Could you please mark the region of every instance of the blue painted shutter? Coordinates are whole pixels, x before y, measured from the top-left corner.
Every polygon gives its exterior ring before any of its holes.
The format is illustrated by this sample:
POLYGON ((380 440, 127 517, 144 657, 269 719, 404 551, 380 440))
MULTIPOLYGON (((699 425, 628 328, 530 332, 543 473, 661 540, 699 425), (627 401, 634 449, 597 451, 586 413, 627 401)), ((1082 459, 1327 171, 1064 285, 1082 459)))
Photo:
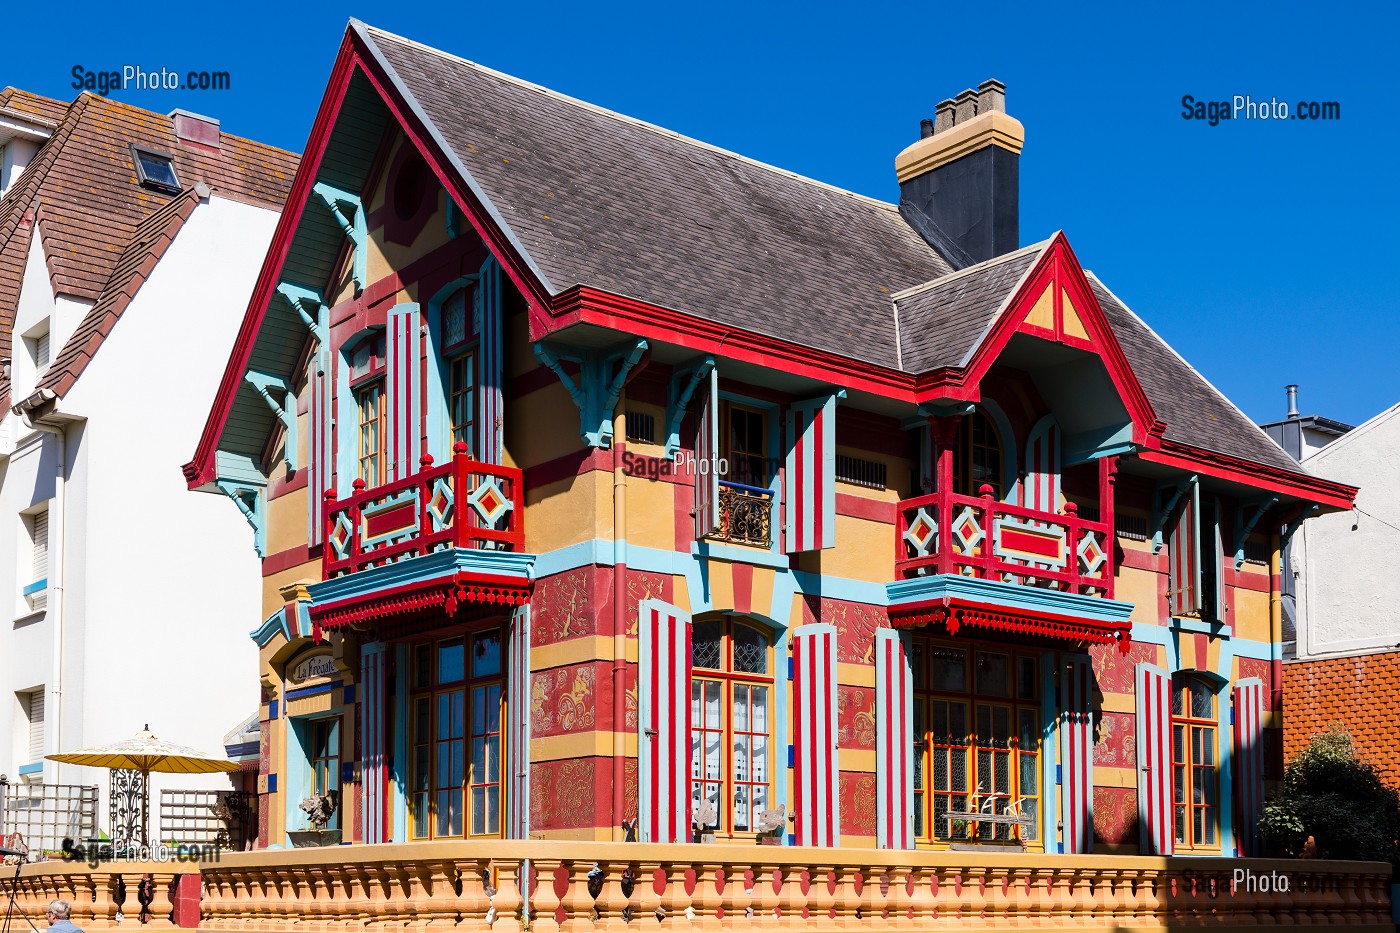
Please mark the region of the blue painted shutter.
POLYGON ((393 481, 418 473, 422 439, 421 340, 419 306, 412 302, 393 307, 389 312, 386 357, 388 399, 389 477, 393 481))
POLYGON ((696 538, 703 538, 715 532, 720 527, 717 460, 719 455, 719 406, 716 368, 712 366, 696 392, 697 429, 693 469, 695 484, 694 512, 696 521, 696 538))
POLYGON ((877 846, 882 849, 914 849, 915 845, 913 826, 914 768, 913 677, 909 659, 907 634, 888 628, 877 630, 875 638, 876 682, 875 717, 877 732, 877 846))
POLYGON ((1047 415, 1040 419, 1032 428, 1027 437, 1025 459, 1026 478, 1022 488, 1022 503, 1024 507, 1056 515, 1060 509, 1061 481, 1061 439, 1058 425, 1052 416, 1047 415))
POLYGON ((836 846, 839 842, 839 809, 837 751, 837 630, 829 622, 796 626, 791 633, 793 661, 792 670, 794 709, 794 765, 796 840, 798 845, 836 846))
POLYGON ((518 607, 512 617, 507 657, 507 754, 508 772, 506 837, 512 839, 529 839, 530 703, 531 693, 530 630, 530 606, 518 607))
POLYGON ((311 358, 307 383, 309 395, 308 476, 308 543, 312 545, 320 543, 324 531, 325 511, 324 493, 333 487, 332 413, 335 401, 328 349, 319 343, 311 358))
POLYGON ((1237 812, 1236 824, 1239 856, 1256 856, 1260 854, 1258 823, 1263 811, 1264 780, 1263 773, 1264 758, 1263 745, 1264 685, 1260 678, 1245 678, 1237 682, 1234 691, 1234 745, 1233 778, 1237 812))
POLYGON ((386 688, 387 646, 380 642, 371 642, 361 647, 360 716, 362 775, 362 841, 367 844, 386 842, 386 826, 388 775, 388 754, 385 735, 387 719, 386 688))
POLYGON ((639 840, 645 842, 672 843, 690 841, 692 800, 691 789, 691 622, 689 614, 660 600, 643 600, 639 607, 639 661, 638 676, 639 716, 639 840))
POLYGON ((1141 663, 1136 668, 1136 730, 1138 770, 1138 806, 1142 853, 1149 855, 1172 855, 1174 836, 1172 806, 1171 689, 1170 675, 1155 665, 1141 663))
POLYGON ((480 317, 480 380, 480 426, 481 450, 472 454, 487 463, 501 464, 503 456, 503 393, 502 379, 503 367, 502 348, 503 312, 501 267, 494 257, 489 257, 480 269, 479 285, 474 294, 480 317))
POLYGON ((821 398, 792 404, 787 415, 787 436, 789 447, 786 462, 784 493, 786 516, 786 552, 793 553, 835 547, 835 413, 837 396, 830 395, 821 398))
POLYGON ((1062 779, 1061 796, 1063 814, 1064 850, 1069 853, 1090 853, 1093 847, 1093 721, 1092 704, 1094 683, 1091 660, 1085 655, 1064 658, 1062 690, 1063 716, 1061 730, 1062 779))

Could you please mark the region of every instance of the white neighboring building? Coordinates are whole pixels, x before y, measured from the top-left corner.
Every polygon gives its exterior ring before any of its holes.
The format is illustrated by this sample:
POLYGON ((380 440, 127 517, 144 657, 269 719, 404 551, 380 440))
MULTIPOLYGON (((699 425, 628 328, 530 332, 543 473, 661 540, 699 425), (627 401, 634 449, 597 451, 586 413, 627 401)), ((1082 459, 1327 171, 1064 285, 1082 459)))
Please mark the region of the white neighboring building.
MULTIPOLYGON (((85 93, 68 105, 6 88, 0 95, 0 147, 23 162, 0 178, 0 357, 7 358, 0 396, 0 612, 8 598, 13 622, 0 627, 0 771, 12 785, 99 785, 97 825, 108 830, 108 772, 45 761, 44 755, 127 739, 146 726, 163 739, 216 753, 258 702, 256 683, 246 675, 258 662, 246 620, 258 616, 261 568, 236 511, 213 498, 189 496, 178 466, 196 444, 222 372, 223 347, 231 346, 298 162, 294 154, 220 133, 217 122, 180 111, 162 116, 85 93), (4 145, 10 124, 27 131, 20 146, 4 145)), ((152 834, 162 788, 244 789, 237 776, 152 775, 152 834)))

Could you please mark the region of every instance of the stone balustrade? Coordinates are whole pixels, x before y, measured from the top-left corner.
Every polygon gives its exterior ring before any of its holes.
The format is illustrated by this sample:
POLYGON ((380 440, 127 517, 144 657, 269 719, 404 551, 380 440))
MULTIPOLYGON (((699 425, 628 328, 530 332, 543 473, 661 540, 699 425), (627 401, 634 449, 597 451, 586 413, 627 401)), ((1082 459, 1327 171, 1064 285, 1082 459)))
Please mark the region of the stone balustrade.
POLYGON ((201 865, 204 883, 201 928, 216 931, 332 931, 402 927, 414 931, 457 929, 518 933, 525 927, 540 933, 693 933, 728 930, 899 933, 927 928, 1013 929, 1051 927, 1124 931, 1203 926, 1226 929, 1271 925, 1331 925, 1353 930, 1390 930, 1389 867, 1380 863, 1108 856, 1054 856, 969 852, 927 852, 540 841, 518 842, 476 841, 235 853, 201 865), (1235 871, 1247 871, 1254 884, 1235 883, 1235 871))
POLYGON ((17 879, 9 866, 0 867, 0 900, 7 900, 11 884, 15 885, 15 902, 18 912, 11 920, 11 930, 16 932, 29 929, 25 917, 41 930, 46 928, 45 912, 51 900, 62 899, 72 903, 72 921, 86 931, 144 927, 150 929, 172 929, 173 889, 178 874, 198 873, 198 865, 172 862, 141 863, 129 862, 100 864, 95 869, 83 863, 59 862, 40 862, 22 866, 17 879), (150 880, 149 903, 143 911, 141 885, 148 875, 150 880))

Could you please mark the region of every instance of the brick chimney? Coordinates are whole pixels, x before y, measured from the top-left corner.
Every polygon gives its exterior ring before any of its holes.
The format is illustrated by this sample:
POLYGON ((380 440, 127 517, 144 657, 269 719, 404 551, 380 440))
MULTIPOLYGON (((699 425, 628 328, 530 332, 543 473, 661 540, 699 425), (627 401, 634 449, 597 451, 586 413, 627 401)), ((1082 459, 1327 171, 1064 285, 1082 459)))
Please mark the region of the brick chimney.
POLYGON ((167 114, 173 121, 175 134, 180 141, 218 149, 220 145, 220 120, 180 109, 176 109, 167 114))
POLYGON ((964 267, 1019 248, 1018 162, 1025 136, 1021 123, 1005 112, 1005 85, 993 79, 937 105, 935 118, 921 121, 921 138, 898 155, 894 163, 901 188, 900 213, 911 226, 958 267, 964 267))

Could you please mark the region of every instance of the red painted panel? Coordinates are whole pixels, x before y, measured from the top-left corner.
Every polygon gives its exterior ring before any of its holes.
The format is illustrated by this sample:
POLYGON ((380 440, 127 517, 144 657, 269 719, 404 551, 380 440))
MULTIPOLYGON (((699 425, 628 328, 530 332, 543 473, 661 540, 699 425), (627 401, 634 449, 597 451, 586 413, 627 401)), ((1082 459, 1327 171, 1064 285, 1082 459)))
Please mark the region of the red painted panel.
MULTIPOLYGON (((1130 768, 1137 768, 1135 725, 1135 718, 1131 713, 1102 712, 1098 726, 1093 761, 1095 766, 1130 768)), ((1114 653, 1118 653, 1114 646, 1104 646, 1114 653)))
POLYGON ((1139 834, 1138 821, 1137 791, 1133 788, 1095 787, 1093 794, 1094 833, 1097 840, 1107 844, 1134 844, 1138 839, 1139 834))
POLYGON ((838 689, 837 707, 838 725, 838 746, 842 749, 876 749, 875 689, 871 688, 841 685, 838 689))
POLYGON ((395 532, 416 529, 418 522, 417 505, 412 501, 403 505, 378 512, 370 516, 364 516, 364 537, 374 538, 395 532))
POLYGON ((843 836, 875 836, 877 832, 877 791, 875 774, 864 772, 843 772, 839 776, 839 791, 840 831, 843 836))
POLYGON ((1004 549, 1058 559, 1064 556, 1064 540, 1058 536, 1044 535, 1003 526, 1001 534, 1001 542, 1004 549))

